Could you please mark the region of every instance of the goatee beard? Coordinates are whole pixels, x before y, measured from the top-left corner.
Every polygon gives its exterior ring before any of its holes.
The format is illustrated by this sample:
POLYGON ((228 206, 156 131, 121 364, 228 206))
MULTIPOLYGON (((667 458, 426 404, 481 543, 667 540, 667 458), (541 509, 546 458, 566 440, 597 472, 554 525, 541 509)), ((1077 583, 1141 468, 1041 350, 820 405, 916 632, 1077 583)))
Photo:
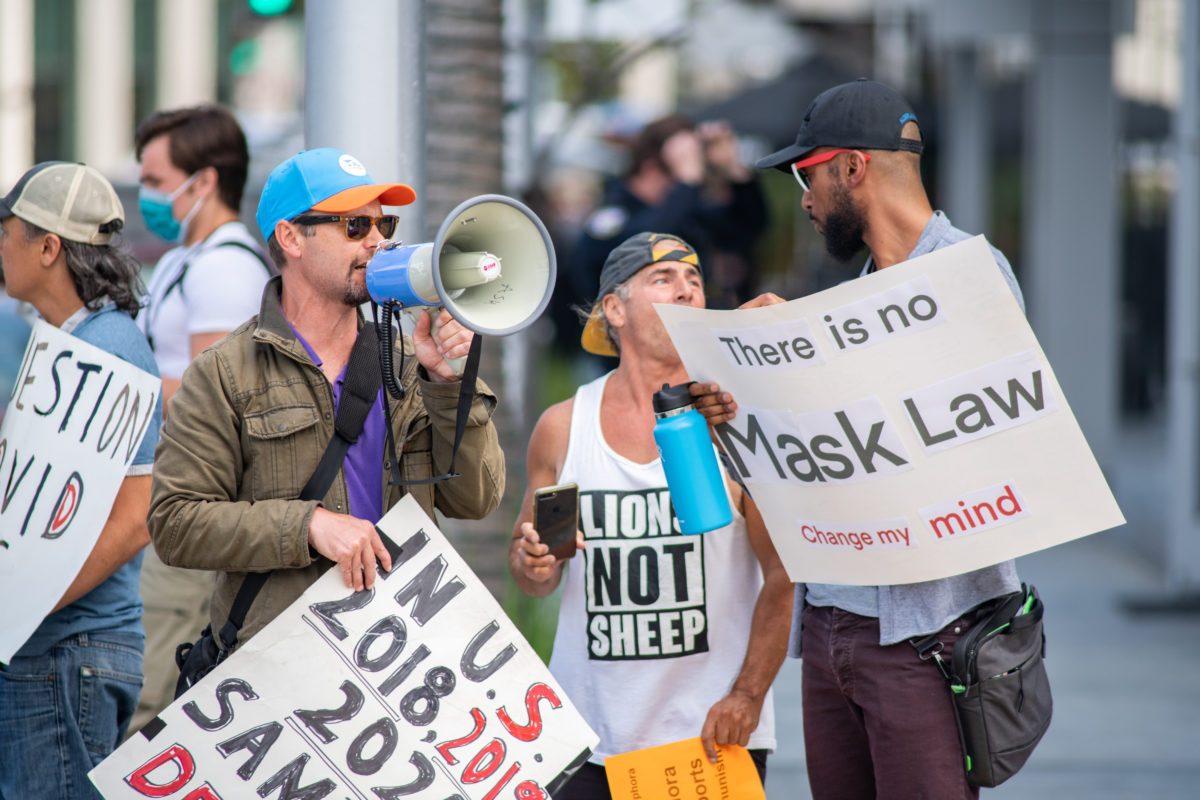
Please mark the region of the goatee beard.
POLYGON ((357 307, 371 300, 370 295, 365 283, 365 268, 363 272, 363 282, 360 286, 355 279, 355 275, 358 271, 358 267, 352 267, 343 295, 343 302, 348 306, 353 307, 357 307))
POLYGON ((347 306, 356 307, 361 305, 371 300, 370 294, 365 287, 356 287, 352 285, 347 287, 343 296, 343 301, 347 306))
POLYGON ((826 250, 831 257, 840 262, 846 262, 850 260, 864 248, 863 234, 865 227, 863 216, 850 197, 848 191, 843 187, 837 187, 834 191, 834 201, 832 210, 827 214, 823 222, 826 250))

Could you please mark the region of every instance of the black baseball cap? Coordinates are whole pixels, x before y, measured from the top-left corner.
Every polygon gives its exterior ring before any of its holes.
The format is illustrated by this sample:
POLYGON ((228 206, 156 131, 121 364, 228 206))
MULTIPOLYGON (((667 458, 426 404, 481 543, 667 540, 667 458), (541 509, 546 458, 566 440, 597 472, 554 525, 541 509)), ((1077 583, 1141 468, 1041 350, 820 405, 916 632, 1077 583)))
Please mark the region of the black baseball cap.
POLYGON ((831 88, 818 95, 808 106, 794 144, 758 160, 757 167, 761 169, 776 168, 787 173, 792 165, 818 146, 843 147, 855 149, 900 150, 921 153, 923 149, 922 141, 900 137, 904 124, 918 121, 910 105, 896 90, 882 83, 861 78, 831 88))

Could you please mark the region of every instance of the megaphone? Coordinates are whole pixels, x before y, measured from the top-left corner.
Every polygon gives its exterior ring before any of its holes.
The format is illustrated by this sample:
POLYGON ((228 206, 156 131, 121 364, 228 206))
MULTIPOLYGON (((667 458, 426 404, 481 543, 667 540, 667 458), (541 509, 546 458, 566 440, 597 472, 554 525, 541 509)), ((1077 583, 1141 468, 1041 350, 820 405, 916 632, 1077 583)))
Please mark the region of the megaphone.
POLYGON ((460 204, 444 219, 433 242, 411 245, 383 242, 366 268, 366 286, 371 297, 379 306, 445 306, 455 320, 478 334, 507 335, 529 326, 542 314, 551 299, 556 277, 556 261, 550 237, 540 219, 522 203, 505 195, 479 195, 460 204))

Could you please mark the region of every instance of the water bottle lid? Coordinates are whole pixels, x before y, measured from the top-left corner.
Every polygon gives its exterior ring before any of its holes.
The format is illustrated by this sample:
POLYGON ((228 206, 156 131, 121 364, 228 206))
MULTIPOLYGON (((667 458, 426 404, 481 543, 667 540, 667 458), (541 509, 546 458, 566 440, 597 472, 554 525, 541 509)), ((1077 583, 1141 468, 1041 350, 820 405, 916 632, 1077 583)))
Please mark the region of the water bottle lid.
POLYGON ((661 414, 675 410, 693 406, 694 400, 688 389, 693 382, 687 382, 673 386, 664 383, 662 388, 654 393, 652 399, 653 410, 657 414, 661 414))

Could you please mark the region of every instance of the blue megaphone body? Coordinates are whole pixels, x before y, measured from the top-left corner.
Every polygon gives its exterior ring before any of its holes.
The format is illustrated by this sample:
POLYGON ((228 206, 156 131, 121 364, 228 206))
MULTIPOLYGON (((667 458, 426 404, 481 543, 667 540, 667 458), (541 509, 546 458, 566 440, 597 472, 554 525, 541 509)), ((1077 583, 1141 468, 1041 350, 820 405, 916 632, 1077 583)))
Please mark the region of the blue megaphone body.
MULTIPOLYGON (((375 302, 384 302, 389 299, 403 306, 437 306, 443 304, 434 276, 433 244, 404 245, 385 241, 381 243, 367 270, 366 281, 368 290, 375 302)), ((439 254, 437 267, 445 293, 454 298, 467 288, 488 283, 501 276, 500 258, 488 252, 449 252, 445 249, 439 254)))

